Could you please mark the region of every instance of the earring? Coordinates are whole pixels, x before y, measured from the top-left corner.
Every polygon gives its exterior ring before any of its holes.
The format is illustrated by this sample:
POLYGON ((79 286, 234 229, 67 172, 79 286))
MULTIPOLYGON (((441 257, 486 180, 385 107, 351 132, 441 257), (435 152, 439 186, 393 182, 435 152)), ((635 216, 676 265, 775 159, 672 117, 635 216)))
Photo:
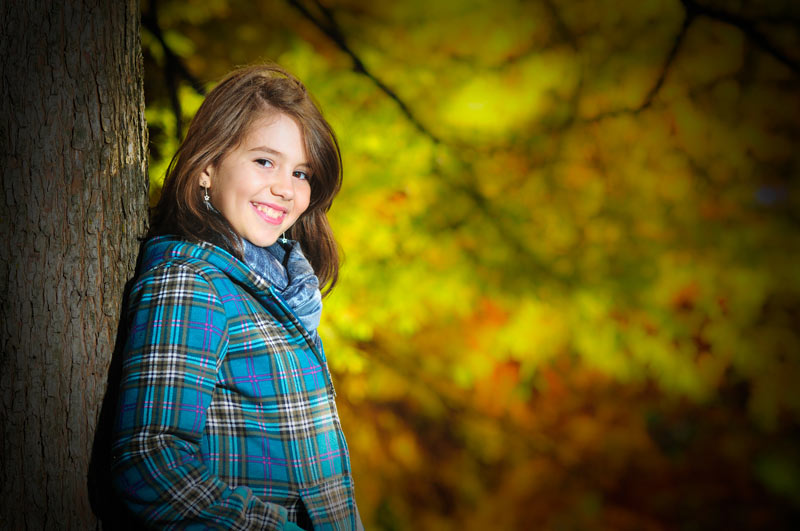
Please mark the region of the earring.
POLYGON ((279 239, 282 244, 284 244, 288 243, 288 239, 286 237, 285 232, 281 235, 283 236, 279 239))
POLYGON ((212 206, 210 202, 210 197, 208 193, 208 188, 207 186, 203 186, 204 190, 204 194, 203 198, 205 205, 208 210, 212 210, 212 206))

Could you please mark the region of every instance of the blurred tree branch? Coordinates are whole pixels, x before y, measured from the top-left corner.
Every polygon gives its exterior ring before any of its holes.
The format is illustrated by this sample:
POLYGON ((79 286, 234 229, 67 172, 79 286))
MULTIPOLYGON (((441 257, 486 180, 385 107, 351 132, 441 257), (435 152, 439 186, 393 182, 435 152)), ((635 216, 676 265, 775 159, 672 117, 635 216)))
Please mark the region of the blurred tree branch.
POLYGON ((397 94, 394 90, 389 87, 379 78, 368 69, 358 55, 351 49, 333 16, 331 10, 321 4, 318 0, 314 0, 314 3, 324 19, 324 21, 314 14, 298 0, 287 0, 289 4, 299 11, 305 18, 311 22, 334 42, 339 49, 351 58, 353 65, 353 70, 367 77, 383 92, 398 105, 401 111, 414 126, 424 135, 438 145, 442 140, 419 121, 409 107, 397 94))
POLYGON ((790 57, 770 41, 763 33, 759 31, 751 20, 726 11, 702 5, 694 0, 681 0, 685 13, 681 27, 665 60, 658 77, 640 105, 633 108, 623 108, 600 113, 592 117, 580 120, 585 123, 593 123, 625 114, 638 114, 651 107, 657 95, 663 86, 670 68, 675 60, 689 28, 694 20, 698 17, 704 17, 734 26, 745 34, 753 43, 775 59, 787 67, 795 74, 800 74, 800 63, 790 57))
POLYGON ((625 114, 631 114, 636 115, 651 107, 657 95, 663 86, 671 67, 675 61, 690 26, 695 19, 695 12, 687 9, 679 31, 673 41, 671 48, 666 56, 655 82, 646 95, 642 102, 637 107, 631 108, 623 108, 600 113, 592 117, 586 118, 580 121, 586 123, 592 123, 625 114))
POLYGON ((153 35, 160 44, 164 53, 164 60, 163 71, 165 81, 176 123, 176 135, 178 140, 182 140, 182 109, 178 92, 178 76, 189 82, 190 86, 200 95, 206 95, 205 88, 201 82, 189 72, 178 55, 174 53, 166 41, 158 20, 158 0, 151 0, 147 11, 142 12, 142 26, 153 35))
POLYGON ((566 24, 556 6, 551 0, 543 0, 543 5, 545 6, 553 20, 556 30, 561 36, 570 46, 574 51, 578 51, 578 45, 576 37, 566 24))
POLYGON ((800 74, 800 62, 790 57, 773 43, 770 40, 766 35, 757 29, 753 21, 744 17, 712 7, 703 5, 693 0, 680 0, 688 15, 702 16, 734 26, 740 30, 752 41, 763 50, 788 68, 795 74, 800 74))

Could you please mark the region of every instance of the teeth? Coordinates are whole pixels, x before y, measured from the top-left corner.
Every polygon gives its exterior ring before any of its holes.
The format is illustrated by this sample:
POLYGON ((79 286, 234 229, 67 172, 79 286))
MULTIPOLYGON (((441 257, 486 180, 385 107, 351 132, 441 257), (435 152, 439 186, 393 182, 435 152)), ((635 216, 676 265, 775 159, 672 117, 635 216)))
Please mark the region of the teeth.
POLYGON ((276 218, 280 217, 283 213, 283 212, 271 208, 264 205, 256 204, 256 208, 263 213, 269 217, 276 218))

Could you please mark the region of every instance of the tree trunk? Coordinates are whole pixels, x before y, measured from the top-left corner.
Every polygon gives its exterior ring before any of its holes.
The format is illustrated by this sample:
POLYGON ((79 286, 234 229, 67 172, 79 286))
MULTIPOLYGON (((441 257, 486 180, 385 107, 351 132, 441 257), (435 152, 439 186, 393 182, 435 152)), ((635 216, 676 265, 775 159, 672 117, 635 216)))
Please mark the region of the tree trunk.
POLYGON ((89 529, 98 527, 97 507, 90 503, 89 466, 117 332, 125 282, 133 276, 139 238, 146 231, 147 207, 146 146, 138 0, 114 1, 110 0, 0 2, 0 163, 4 203, 0 224, 0 422, 1 426, 0 529, 89 529))

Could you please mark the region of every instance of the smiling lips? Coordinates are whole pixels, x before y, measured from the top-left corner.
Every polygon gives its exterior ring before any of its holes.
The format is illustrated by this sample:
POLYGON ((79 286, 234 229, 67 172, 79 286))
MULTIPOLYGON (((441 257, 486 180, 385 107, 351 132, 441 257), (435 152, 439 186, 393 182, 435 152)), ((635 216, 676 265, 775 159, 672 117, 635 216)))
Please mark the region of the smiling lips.
POLYGON ((286 214, 286 209, 276 205, 261 203, 251 202, 251 204, 254 208, 256 212, 262 219, 268 223, 275 225, 281 224, 286 214))

